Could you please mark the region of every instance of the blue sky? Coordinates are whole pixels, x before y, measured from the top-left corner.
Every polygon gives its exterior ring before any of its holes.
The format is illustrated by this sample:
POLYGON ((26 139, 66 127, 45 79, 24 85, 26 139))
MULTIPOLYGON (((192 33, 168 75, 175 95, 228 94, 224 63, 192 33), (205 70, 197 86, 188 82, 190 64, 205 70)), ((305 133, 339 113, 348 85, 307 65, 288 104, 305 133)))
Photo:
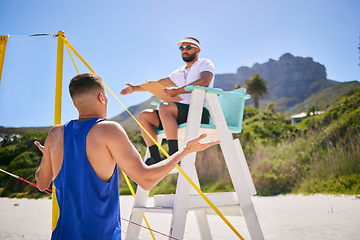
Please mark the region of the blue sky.
MULTIPOLYGON (((146 79, 155 80, 167 76, 174 70, 183 64, 176 42, 188 35, 198 37, 202 45, 200 56, 211 59, 214 63, 217 73, 235 73, 237 68, 265 62, 271 59, 278 60, 281 55, 288 52, 296 56, 311 57, 326 67, 328 79, 342 82, 356 80, 360 80, 359 54, 360 30, 360 0, 304 0, 300 1, 288 0, 208 0, 194 1, 145 0, 131 1, 109 0, 103 1, 85 0, 69 1, 9 0, 0 2, 0 35, 10 35, 8 42, 0 87, 0 126, 14 127, 47 126, 53 125, 57 39, 52 37, 12 37, 11 35, 23 35, 41 33, 56 34, 59 30, 63 30, 67 39, 85 59, 127 107, 137 104, 148 99, 152 95, 143 92, 122 96, 118 92, 129 82, 136 84, 144 83, 146 79)), ((63 123, 78 116, 73 106, 67 90, 68 82, 77 73, 65 49, 64 66, 62 119, 63 123)), ((110 95, 108 117, 110 118, 124 111, 123 107, 110 95)), ((89 71, 78 62, 81 72, 89 71)))

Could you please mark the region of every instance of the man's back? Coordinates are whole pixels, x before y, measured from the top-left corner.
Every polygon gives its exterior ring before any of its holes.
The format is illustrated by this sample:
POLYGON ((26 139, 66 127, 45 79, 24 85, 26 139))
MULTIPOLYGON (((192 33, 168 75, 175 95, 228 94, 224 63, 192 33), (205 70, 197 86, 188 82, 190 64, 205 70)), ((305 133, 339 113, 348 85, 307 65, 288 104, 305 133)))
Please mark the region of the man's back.
MULTIPOLYGON (((108 182, 100 179, 88 160, 87 146, 88 138, 93 139, 87 134, 98 121, 103 121, 95 118, 84 121, 71 121, 65 124, 63 141, 64 145, 63 158, 61 169, 54 181, 56 188, 56 193, 60 210, 60 216, 56 227, 52 235, 52 239, 121 239, 120 211, 119 203, 118 172, 114 164, 112 171, 112 175, 108 182)), ((97 164, 98 161, 92 161, 97 164)))
MULTIPOLYGON (((107 182, 111 177, 113 173, 113 170, 116 164, 112 157, 110 152, 105 143, 106 135, 111 129, 106 130, 105 128, 109 128, 114 127, 107 125, 115 125, 112 123, 103 121, 98 123, 91 128, 86 139, 86 149, 87 155, 89 162, 100 179, 107 182)), ((53 174, 56 177, 60 171, 62 165, 63 157, 63 147, 64 123, 53 127, 49 133, 47 140, 49 143, 50 152, 52 160, 52 164, 53 174)))

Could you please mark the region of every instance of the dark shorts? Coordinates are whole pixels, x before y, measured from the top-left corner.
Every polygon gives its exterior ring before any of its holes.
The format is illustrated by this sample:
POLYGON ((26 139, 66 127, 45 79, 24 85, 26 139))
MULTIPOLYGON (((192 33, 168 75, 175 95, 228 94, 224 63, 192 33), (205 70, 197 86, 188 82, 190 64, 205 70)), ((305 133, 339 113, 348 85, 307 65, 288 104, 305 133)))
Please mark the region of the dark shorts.
MULTIPOLYGON (((188 113, 189 109, 189 104, 185 104, 176 102, 175 103, 178 109, 178 115, 176 119, 178 124, 179 125, 183 123, 187 122, 188 113)), ((207 108, 203 107, 203 109, 201 123, 205 124, 209 124, 210 116, 209 112, 207 108)), ((158 110, 154 110, 158 117, 160 123, 158 129, 163 130, 162 122, 161 121, 159 116, 159 112, 158 110)))

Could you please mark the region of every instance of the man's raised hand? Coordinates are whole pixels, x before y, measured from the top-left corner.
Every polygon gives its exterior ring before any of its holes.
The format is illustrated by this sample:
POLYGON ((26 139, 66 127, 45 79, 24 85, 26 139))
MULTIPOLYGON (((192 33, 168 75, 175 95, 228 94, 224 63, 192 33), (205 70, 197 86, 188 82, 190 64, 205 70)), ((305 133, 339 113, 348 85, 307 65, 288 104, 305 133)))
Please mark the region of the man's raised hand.
POLYGON ((44 146, 42 145, 37 141, 34 142, 34 143, 43 154, 44 151, 44 146))
POLYGON ((207 135, 205 132, 204 134, 202 134, 198 137, 192 140, 188 141, 185 147, 185 150, 189 152, 189 153, 194 152, 202 151, 209 147, 220 143, 222 141, 218 139, 216 139, 206 142, 201 143, 200 141, 208 136, 207 135))

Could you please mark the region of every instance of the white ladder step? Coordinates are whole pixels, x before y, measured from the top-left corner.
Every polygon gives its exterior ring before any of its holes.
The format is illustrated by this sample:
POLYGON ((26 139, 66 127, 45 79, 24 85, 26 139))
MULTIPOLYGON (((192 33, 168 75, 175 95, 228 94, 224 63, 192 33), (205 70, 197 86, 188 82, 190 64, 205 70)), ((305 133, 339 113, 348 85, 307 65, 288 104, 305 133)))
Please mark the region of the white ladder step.
MULTIPOLYGON (((239 205, 239 202, 237 196, 235 192, 221 192, 217 193, 205 193, 205 194, 210 200, 212 202, 217 206, 239 205)), ((165 207, 169 208, 173 206, 174 204, 176 194, 167 194, 165 195, 154 195, 154 206, 157 207, 165 207)), ((198 194, 191 194, 189 197, 188 208, 200 208, 207 207, 209 206, 207 202, 198 194)))
MULTIPOLYGON (((132 212, 139 212, 158 213, 169 214, 173 214, 173 208, 155 207, 134 207, 132 212)), ((217 207, 221 212, 223 215, 228 216, 243 216, 242 212, 240 208, 240 205, 233 205, 229 206, 220 206, 222 207, 217 206, 217 207)), ((189 208, 188 211, 205 210, 207 215, 216 215, 218 214, 214 212, 210 206, 202 208, 189 208)))
POLYGON ((161 213, 172 214, 173 212, 173 208, 156 207, 133 207, 133 212, 146 212, 157 213, 161 213))
MULTIPOLYGON (((232 192, 224 192, 222 193, 207 193, 205 194, 216 207, 225 215, 236 216, 242 216, 242 212, 240 206, 236 193, 232 192)), ((133 210, 137 212, 145 212, 162 213, 173 214, 173 207, 175 199, 175 194, 167 194, 165 195, 154 195, 154 206, 144 207, 134 207, 133 210)), ((206 214, 213 215, 217 215, 216 214, 204 199, 199 195, 190 195, 187 210, 189 211, 202 210, 206 210, 206 214)))

